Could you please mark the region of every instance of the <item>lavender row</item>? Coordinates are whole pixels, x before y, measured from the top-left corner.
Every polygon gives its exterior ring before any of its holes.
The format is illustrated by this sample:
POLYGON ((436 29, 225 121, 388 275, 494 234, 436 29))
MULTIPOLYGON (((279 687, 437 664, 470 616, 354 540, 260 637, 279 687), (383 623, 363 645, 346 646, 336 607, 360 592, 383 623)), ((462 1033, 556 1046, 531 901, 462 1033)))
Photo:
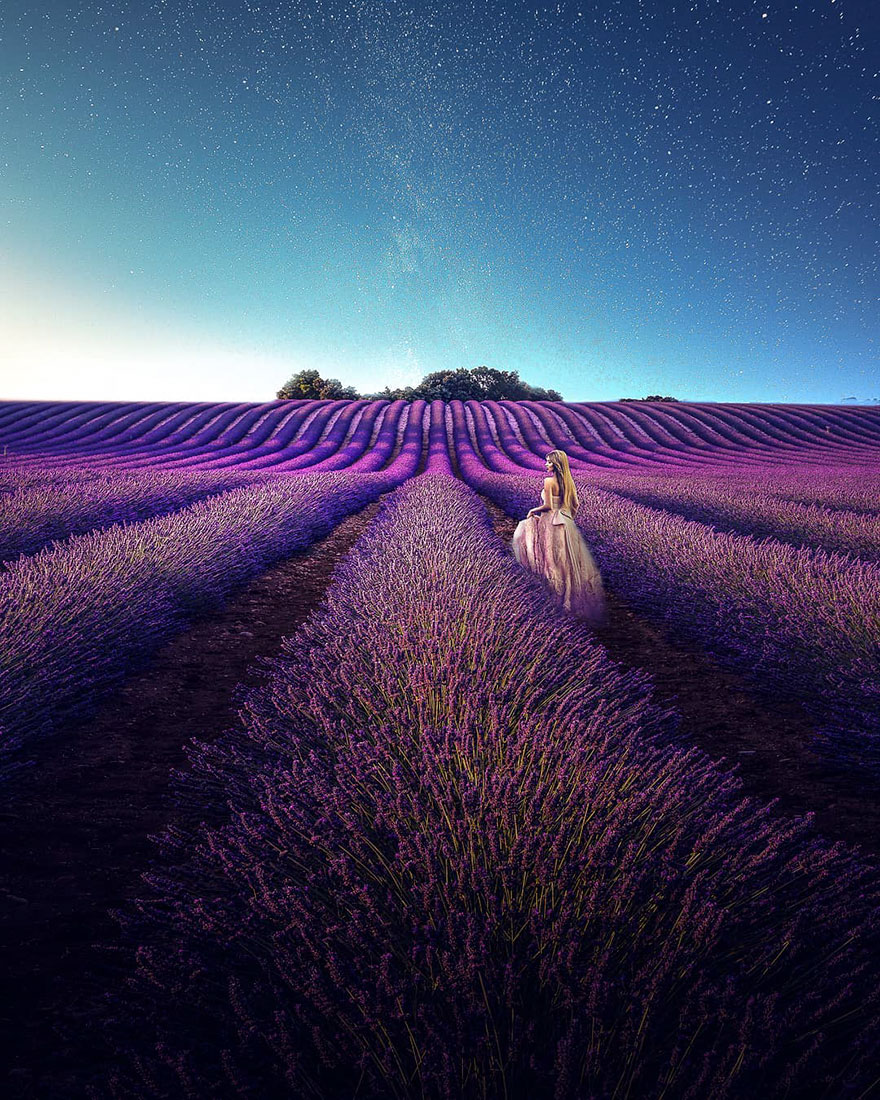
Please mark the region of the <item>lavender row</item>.
POLYGON ((829 462, 835 463, 835 469, 852 477, 875 468, 847 453, 836 454, 832 449, 789 445, 784 448, 712 445, 708 439, 702 440, 700 451, 691 446, 672 450, 643 446, 618 431, 596 427, 591 435, 587 429, 588 423, 624 416, 619 410, 603 409, 602 414, 557 403, 533 403, 450 401, 450 444, 459 462, 475 461, 491 472, 521 474, 544 469, 543 457, 551 447, 561 447, 570 455, 571 468, 601 478, 622 475, 625 471, 658 478, 689 476, 735 477, 745 469, 761 478, 772 471, 790 481, 811 462, 823 464, 815 469, 825 470, 829 462))
MULTIPOLYGON (((640 406, 633 403, 467 401, 468 411, 492 437, 492 446, 501 460, 525 469, 539 469, 543 452, 556 446, 568 450, 575 465, 582 463, 598 469, 648 468, 657 471, 690 468, 760 469, 769 462, 791 473, 804 462, 854 468, 876 461, 880 445, 880 417, 875 409, 827 410, 820 406, 810 407, 693 404, 640 406)), ((242 463, 299 469, 346 455, 346 462, 377 426, 381 439, 402 415, 399 403, 356 401, 341 402, 302 401, 230 404, 0 403, 0 441, 9 463, 98 462, 119 466, 148 467, 155 465, 221 467, 242 463)))
POLYGON ((178 774, 177 797, 201 825, 166 829, 159 860, 129 910, 117 914, 136 956, 136 971, 107 1031, 119 1059, 109 1081, 92 1083, 90 1097, 287 1096, 471 1100, 628 1095, 653 1100, 859 1096, 874 1078, 880 1033, 877 948, 880 882, 852 851, 814 837, 808 818, 786 821, 741 795, 741 782, 696 751, 675 746, 675 717, 652 703, 648 678, 616 667, 587 631, 548 603, 543 587, 497 542, 479 498, 448 476, 425 474, 397 491, 344 562, 321 608, 266 666, 267 680, 244 704, 241 725, 213 744, 190 743, 191 771, 178 774))
POLYGON ((42 420, 20 417, 11 436, 18 453, 7 457, 7 463, 30 465, 37 456, 44 464, 63 463, 69 468, 96 463, 119 469, 192 468, 207 469, 233 467, 245 470, 266 468, 286 472, 301 469, 338 469, 356 465, 359 473, 380 468, 382 453, 393 447, 403 412, 418 412, 404 402, 368 402, 294 401, 251 406, 147 406, 139 417, 136 407, 121 417, 113 405, 81 410, 60 427, 44 410, 42 420))
POLYGON ((821 482, 818 490, 811 486, 783 487, 778 490, 778 495, 784 499, 807 504, 818 504, 824 507, 850 511, 858 511, 877 516, 880 512, 880 479, 878 479, 878 467, 876 463, 866 468, 857 483, 838 486, 827 486, 821 482))
POLYGON ((602 480, 598 484, 635 502, 666 511, 727 531, 758 537, 770 537, 798 546, 817 547, 875 562, 880 561, 880 528, 876 516, 792 501, 769 495, 758 485, 745 484, 732 490, 712 480, 695 477, 680 478, 658 485, 649 479, 632 476, 626 479, 602 480))
POLYGON ((64 466, 49 468, 42 462, 31 462, 19 465, 4 464, 0 461, 0 492, 6 495, 44 486, 58 486, 75 483, 83 485, 107 477, 107 470, 97 466, 68 467, 64 466))
MULTIPOLYGON (((878 651, 877 568, 855 562, 849 572, 836 554, 796 552, 769 541, 761 552, 750 538, 731 543, 735 536, 718 535, 711 546, 700 545, 700 539, 714 535, 707 528, 670 517, 670 532, 653 530, 642 547, 631 546, 627 517, 632 513, 663 527, 662 517, 636 504, 610 507, 613 499, 600 493, 578 516, 581 523, 614 514, 607 554, 602 544, 603 534, 594 521, 585 531, 597 549, 600 566, 618 590, 643 609, 677 624, 678 628, 769 687, 797 697, 805 691, 821 724, 816 741, 834 760, 857 768, 867 766, 880 778, 878 651), (784 574, 792 555, 808 567, 800 585, 789 576, 769 598, 765 591, 774 570, 784 574), (674 553, 666 538, 689 530, 697 544, 674 553), (732 588, 723 559, 740 555, 737 584, 732 588), (701 579, 707 568, 704 555, 718 552, 717 569, 701 579), (826 561, 841 567, 846 574, 842 579, 826 568, 826 561), (788 589, 793 586, 795 612, 787 605, 788 589), (842 604, 843 633, 840 629, 838 604, 842 604), (811 588, 819 585, 819 602, 811 588), (761 560, 750 565, 754 552, 761 560)), ((452 432, 459 466, 466 481, 491 496, 504 484, 508 489, 493 498, 517 518, 538 503, 540 480, 522 479, 522 470, 504 459, 476 415, 468 424, 462 402, 452 402, 452 432), (498 473, 487 474, 487 461, 498 473)), ((715 483, 742 487, 757 481, 769 491, 806 496, 817 483, 839 503, 877 490, 874 470, 777 471, 767 467, 738 476, 700 471, 698 477, 712 476, 715 483)), ((620 485, 621 471, 595 471, 592 481, 597 485, 620 485)), ((650 481, 678 485, 682 471, 662 476, 652 471, 650 481)), ((594 490, 577 475, 582 496, 594 490)))
POLYGON ((234 473, 215 475, 209 473, 187 474, 159 472, 128 474, 104 471, 86 480, 56 480, 37 484, 10 494, 4 502, 0 522, 0 561, 7 561, 21 554, 31 554, 52 541, 121 523, 135 523, 182 508, 206 497, 227 491, 258 478, 234 473))
POLYGON ((481 401, 501 450, 520 465, 531 469, 547 450, 559 445, 590 465, 637 465, 643 468, 718 466, 762 465, 769 459, 781 465, 794 467, 806 460, 822 462, 832 459, 842 465, 859 464, 877 456, 878 437, 870 432, 861 434, 842 424, 835 424, 834 437, 790 422, 783 429, 778 409, 762 407, 764 424, 759 428, 752 409, 738 409, 734 419, 726 409, 720 416, 717 407, 687 406, 672 413, 661 407, 640 410, 621 404, 577 404, 481 401), (564 438, 559 437, 558 421, 564 421, 564 438))
POLYGON ((701 484, 744 499, 756 492, 773 499, 836 511, 872 514, 880 513, 880 481, 876 463, 862 466, 836 466, 832 462, 819 467, 805 465, 795 470, 779 468, 771 461, 741 470, 684 470, 594 471, 597 485, 614 489, 641 487, 665 491, 686 483, 701 484))
MULTIPOLYGON (((746 536, 718 532, 702 524, 626 500, 576 479, 581 503, 576 519, 593 549, 604 577, 623 597, 709 647, 721 659, 755 678, 761 685, 803 702, 819 724, 816 743, 838 761, 865 769, 880 778, 880 567, 826 551, 791 547, 768 538, 759 542, 746 536)), ((487 476, 471 463, 465 478, 513 516, 522 516, 536 504, 540 484, 520 477, 487 476)))
POLYGON ((63 544, 9 564, 0 581, 0 727, 3 731, 2 758, 45 735, 66 720, 87 713, 97 699, 123 680, 160 644, 181 630, 196 613, 218 606, 235 586, 257 575, 270 564, 324 536, 341 519, 399 483, 406 473, 398 466, 397 481, 385 474, 350 475, 335 473, 274 480, 260 486, 235 489, 164 517, 73 537, 63 544))
POLYGON ((258 458, 267 439, 288 440, 295 437, 306 420, 329 416, 333 411, 331 402, 292 401, 289 405, 274 403, 262 406, 206 406, 195 415, 184 412, 169 416, 154 415, 140 422, 134 419, 123 435, 113 435, 111 426, 99 434, 86 425, 80 429, 82 439, 72 441, 68 448, 70 461, 82 454, 90 460, 92 452, 105 463, 131 469, 160 466, 171 468, 195 466, 205 468, 233 464, 239 456, 258 458))
POLYGON ((26 406, 17 408, 4 418, 1 431, 4 443, 11 448, 10 461, 16 459, 27 462, 29 454, 38 451, 46 460, 52 455, 64 456, 72 463, 82 459, 131 456, 143 452, 147 454, 215 441, 225 432, 233 431, 245 420, 245 431, 253 423, 247 412, 252 409, 263 412, 280 409, 286 416, 298 413, 305 402, 291 402, 290 410, 277 403, 264 406, 217 404, 118 404, 92 403, 26 406))

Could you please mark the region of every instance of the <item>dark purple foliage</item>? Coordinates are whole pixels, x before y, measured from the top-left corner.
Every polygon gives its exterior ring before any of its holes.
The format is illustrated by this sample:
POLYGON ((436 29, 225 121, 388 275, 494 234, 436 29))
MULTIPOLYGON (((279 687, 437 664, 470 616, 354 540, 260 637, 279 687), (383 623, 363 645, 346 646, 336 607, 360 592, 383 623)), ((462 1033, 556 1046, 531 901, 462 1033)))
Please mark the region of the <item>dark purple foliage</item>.
POLYGON ((651 703, 647 679, 614 666, 587 630, 560 613, 492 535, 481 503, 452 477, 427 474, 398 490, 340 570, 323 606, 267 667, 266 684, 245 703, 242 726, 214 746, 192 744, 192 772, 179 776, 178 798, 204 825, 165 833, 161 863, 145 877, 143 897, 121 920, 137 953, 137 974, 111 1028, 121 1063, 109 1086, 94 1084, 92 1097, 536 1097, 856 1097, 874 1080, 878 1040, 877 877, 849 851, 815 838, 808 819, 787 821, 740 795, 741 783, 696 751, 677 748, 673 717, 651 703))

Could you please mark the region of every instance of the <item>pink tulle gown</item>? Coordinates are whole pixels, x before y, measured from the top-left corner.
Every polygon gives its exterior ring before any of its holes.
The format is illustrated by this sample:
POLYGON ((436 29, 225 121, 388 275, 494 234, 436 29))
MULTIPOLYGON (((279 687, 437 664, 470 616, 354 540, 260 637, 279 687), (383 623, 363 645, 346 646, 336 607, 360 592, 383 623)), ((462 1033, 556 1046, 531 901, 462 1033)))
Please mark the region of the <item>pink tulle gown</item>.
MULTIPOLYGON (((554 593, 561 598, 563 607, 578 617, 594 623, 599 621, 604 613, 604 592, 598 567, 571 514, 556 507, 559 497, 553 493, 551 510, 520 521, 513 534, 512 549, 518 562, 540 576, 554 593)), ((542 488, 541 501, 545 505, 545 492, 542 488)))

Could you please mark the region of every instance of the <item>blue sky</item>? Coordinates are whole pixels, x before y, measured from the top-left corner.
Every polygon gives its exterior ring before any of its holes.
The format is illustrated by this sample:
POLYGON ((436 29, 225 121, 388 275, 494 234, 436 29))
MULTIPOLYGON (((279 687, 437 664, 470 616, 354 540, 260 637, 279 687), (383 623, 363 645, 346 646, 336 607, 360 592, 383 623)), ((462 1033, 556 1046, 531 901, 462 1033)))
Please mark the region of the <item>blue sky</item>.
POLYGON ((43 10, 12 0, 0 16, 3 51, 0 180, 0 399, 267 401, 292 372, 310 366, 364 392, 417 382, 428 371, 487 364, 582 402, 663 393, 694 401, 870 402, 880 400, 877 211, 880 17, 866 0, 753 3, 746 0, 608 0, 604 3, 430 5, 378 0, 206 3, 201 0, 51 5, 43 10))

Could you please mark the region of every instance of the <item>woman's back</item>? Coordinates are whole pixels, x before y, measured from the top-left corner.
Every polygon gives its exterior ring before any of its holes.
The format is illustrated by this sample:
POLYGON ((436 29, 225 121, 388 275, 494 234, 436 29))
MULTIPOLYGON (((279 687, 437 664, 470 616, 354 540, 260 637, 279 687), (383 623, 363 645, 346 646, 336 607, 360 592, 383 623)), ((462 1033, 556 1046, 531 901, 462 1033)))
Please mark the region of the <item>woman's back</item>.
POLYGON ((597 566, 570 512, 560 508, 562 496, 555 478, 546 478, 541 494, 542 505, 546 510, 520 522, 514 534, 512 548, 518 561, 544 579, 552 591, 562 598, 565 609, 594 622, 602 617, 604 602, 603 586, 597 566))

